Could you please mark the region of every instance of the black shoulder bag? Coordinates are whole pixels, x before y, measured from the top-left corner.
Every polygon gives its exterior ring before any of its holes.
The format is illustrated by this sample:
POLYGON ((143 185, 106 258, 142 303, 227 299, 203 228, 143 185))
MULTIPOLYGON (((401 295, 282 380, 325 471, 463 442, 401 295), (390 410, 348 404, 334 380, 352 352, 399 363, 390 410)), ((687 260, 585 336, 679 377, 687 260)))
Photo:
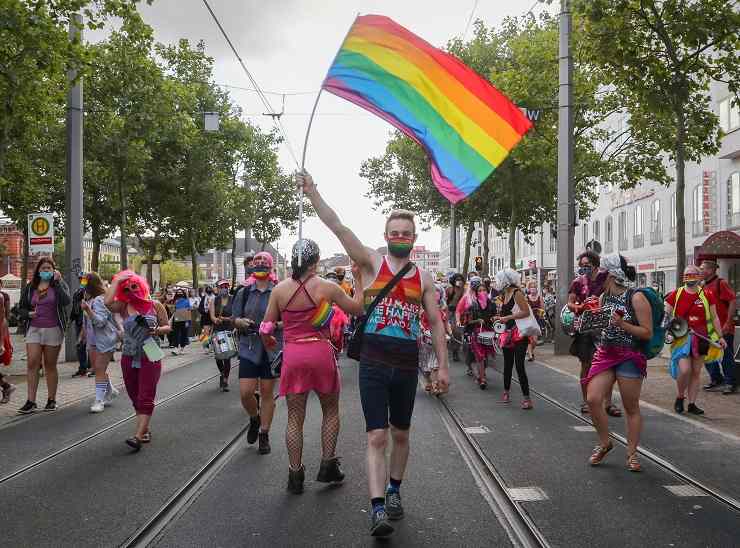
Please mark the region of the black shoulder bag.
POLYGON ((412 262, 408 262, 380 292, 375 298, 365 313, 359 320, 347 345, 347 356, 359 362, 363 344, 364 332, 368 318, 377 306, 409 271, 414 266, 412 262))

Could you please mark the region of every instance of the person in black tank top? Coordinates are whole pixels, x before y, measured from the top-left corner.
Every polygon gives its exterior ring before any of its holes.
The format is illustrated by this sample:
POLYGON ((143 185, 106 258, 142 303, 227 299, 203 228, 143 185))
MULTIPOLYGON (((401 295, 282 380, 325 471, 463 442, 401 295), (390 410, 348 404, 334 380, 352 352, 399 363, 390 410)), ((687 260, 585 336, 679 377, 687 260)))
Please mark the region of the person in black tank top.
POLYGON ((504 392, 502 398, 502 403, 510 403, 510 389, 513 369, 515 365, 523 396, 521 405, 522 409, 532 409, 532 404, 529 393, 528 379, 525 368, 525 359, 528 342, 528 337, 521 337, 516 326, 516 319, 526 318, 530 313, 529 305, 525 296, 519 286, 520 277, 518 273, 510 268, 496 273, 496 281, 503 304, 498 319, 506 324, 506 331, 503 335, 502 353, 504 358, 504 392), (515 313, 515 304, 518 308, 515 313))

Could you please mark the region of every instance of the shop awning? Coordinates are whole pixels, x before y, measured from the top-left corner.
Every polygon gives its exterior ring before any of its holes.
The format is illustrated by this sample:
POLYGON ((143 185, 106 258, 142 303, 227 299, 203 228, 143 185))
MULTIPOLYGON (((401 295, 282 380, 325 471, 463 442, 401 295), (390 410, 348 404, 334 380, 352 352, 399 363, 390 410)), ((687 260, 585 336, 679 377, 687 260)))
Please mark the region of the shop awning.
POLYGON ((695 263, 698 264, 705 259, 740 258, 740 235, 731 231, 719 231, 709 236, 703 243, 703 244, 695 249, 694 258, 695 263))

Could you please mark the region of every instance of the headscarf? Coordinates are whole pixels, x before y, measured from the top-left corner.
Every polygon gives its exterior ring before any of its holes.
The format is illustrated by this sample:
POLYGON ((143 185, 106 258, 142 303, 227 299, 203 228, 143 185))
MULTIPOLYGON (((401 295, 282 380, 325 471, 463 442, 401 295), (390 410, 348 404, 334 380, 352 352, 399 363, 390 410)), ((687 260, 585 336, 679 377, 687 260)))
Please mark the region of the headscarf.
POLYGON ((511 268, 507 268, 496 273, 495 275, 497 288, 501 291, 505 289, 510 286, 518 286, 520 282, 520 274, 511 268))
POLYGON ((601 258, 600 267, 606 270, 610 276, 612 276, 617 284, 627 288, 628 280, 625 273, 622 268, 621 258, 619 254, 612 254, 601 258))
POLYGON ((488 296, 486 291, 479 292, 479 290, 482 286, 482 279, 478 276, 472 276, 469 281, 469 290, 468 297, 471 304, 476 301, 481 309, 485 309, 488 305, 488 296))
POLYGON ((150 290, 146 279, 129 270, 125 270, 115 275, 113 280, 124 278, 118 285, 114 299, 116 301, 131 305, 139 314, 147 314, 151 312, 152 302, 149 298, 150 290), (136 292, 127 292, 123 290, 134 284, 138 286, 136 292))

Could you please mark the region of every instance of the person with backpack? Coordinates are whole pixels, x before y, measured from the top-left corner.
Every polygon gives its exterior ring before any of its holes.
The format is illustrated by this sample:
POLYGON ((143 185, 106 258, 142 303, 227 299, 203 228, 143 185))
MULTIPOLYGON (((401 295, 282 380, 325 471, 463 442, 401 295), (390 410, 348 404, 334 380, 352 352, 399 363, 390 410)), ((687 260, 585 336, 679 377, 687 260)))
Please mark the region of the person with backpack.
POLYGON ((735 358, 733 353, 734 345, 734 333, 735 329, 734 318, 736 307, 736 294, 729 285, 727 281, 717 275, 718 265, 714 260, 704 260, 701 265, 701 269, 704 276, 704 290, 713 293, 717 301, 716 308, 722 330, 722 336, 727 344, 729 351, 725 352, 721 361, 722 372, 720 372, 720 361, 706 363, 707 370, 710 375, 710 382, 703 390, 714 391, 726 385, 723 394, 728 395, 737 393, 737 375, 735 371, 735 358))
POLYGON ((586 389, 586 398, 599 441, 589 459, 590 466, 598 466, 613 448, 609 435, 608 418, 604 403, 611 395, 615 381, 618 386, 624 408, 627 431, 627 469, 633 472, 642 471, 636 452, 642 428, 642 420, 639 403, 642 384, 647 372, 647 356, 643 349, 644 344, 653 338, 653 322, 652 305, 643 290, 628 289, 628 284, 636 279, 636 270, 620 255, 614 254, 601 258, 601 266, 607 273, 600 305, 612 309, 609 325, 603 330, 588 374, 581 382, 586 389))
POLYGON ((702 368, 705 362, 717 360, 713 355, 720 354, 719 349, 725 350, 727 346, 726 340, 721 337, 722 329, 717 312, 715 295, 710 291, 705 291, 699 284, 704 278, 698 266, 690 265, 684 271, 683 277, 684 285, 673 291, 665 298, 667 315, 686 320, 688 327, 688 333, 674 340, 671 349, 671 370, 679 372, 675 376, 677 383, 677 395, 674 406, 675 411, 680 414, 684 412, 684 402, 687 396, 689 401, 687 412, 696 415, 701 415, 705 412, 695 404, 699 391, 702 368))

